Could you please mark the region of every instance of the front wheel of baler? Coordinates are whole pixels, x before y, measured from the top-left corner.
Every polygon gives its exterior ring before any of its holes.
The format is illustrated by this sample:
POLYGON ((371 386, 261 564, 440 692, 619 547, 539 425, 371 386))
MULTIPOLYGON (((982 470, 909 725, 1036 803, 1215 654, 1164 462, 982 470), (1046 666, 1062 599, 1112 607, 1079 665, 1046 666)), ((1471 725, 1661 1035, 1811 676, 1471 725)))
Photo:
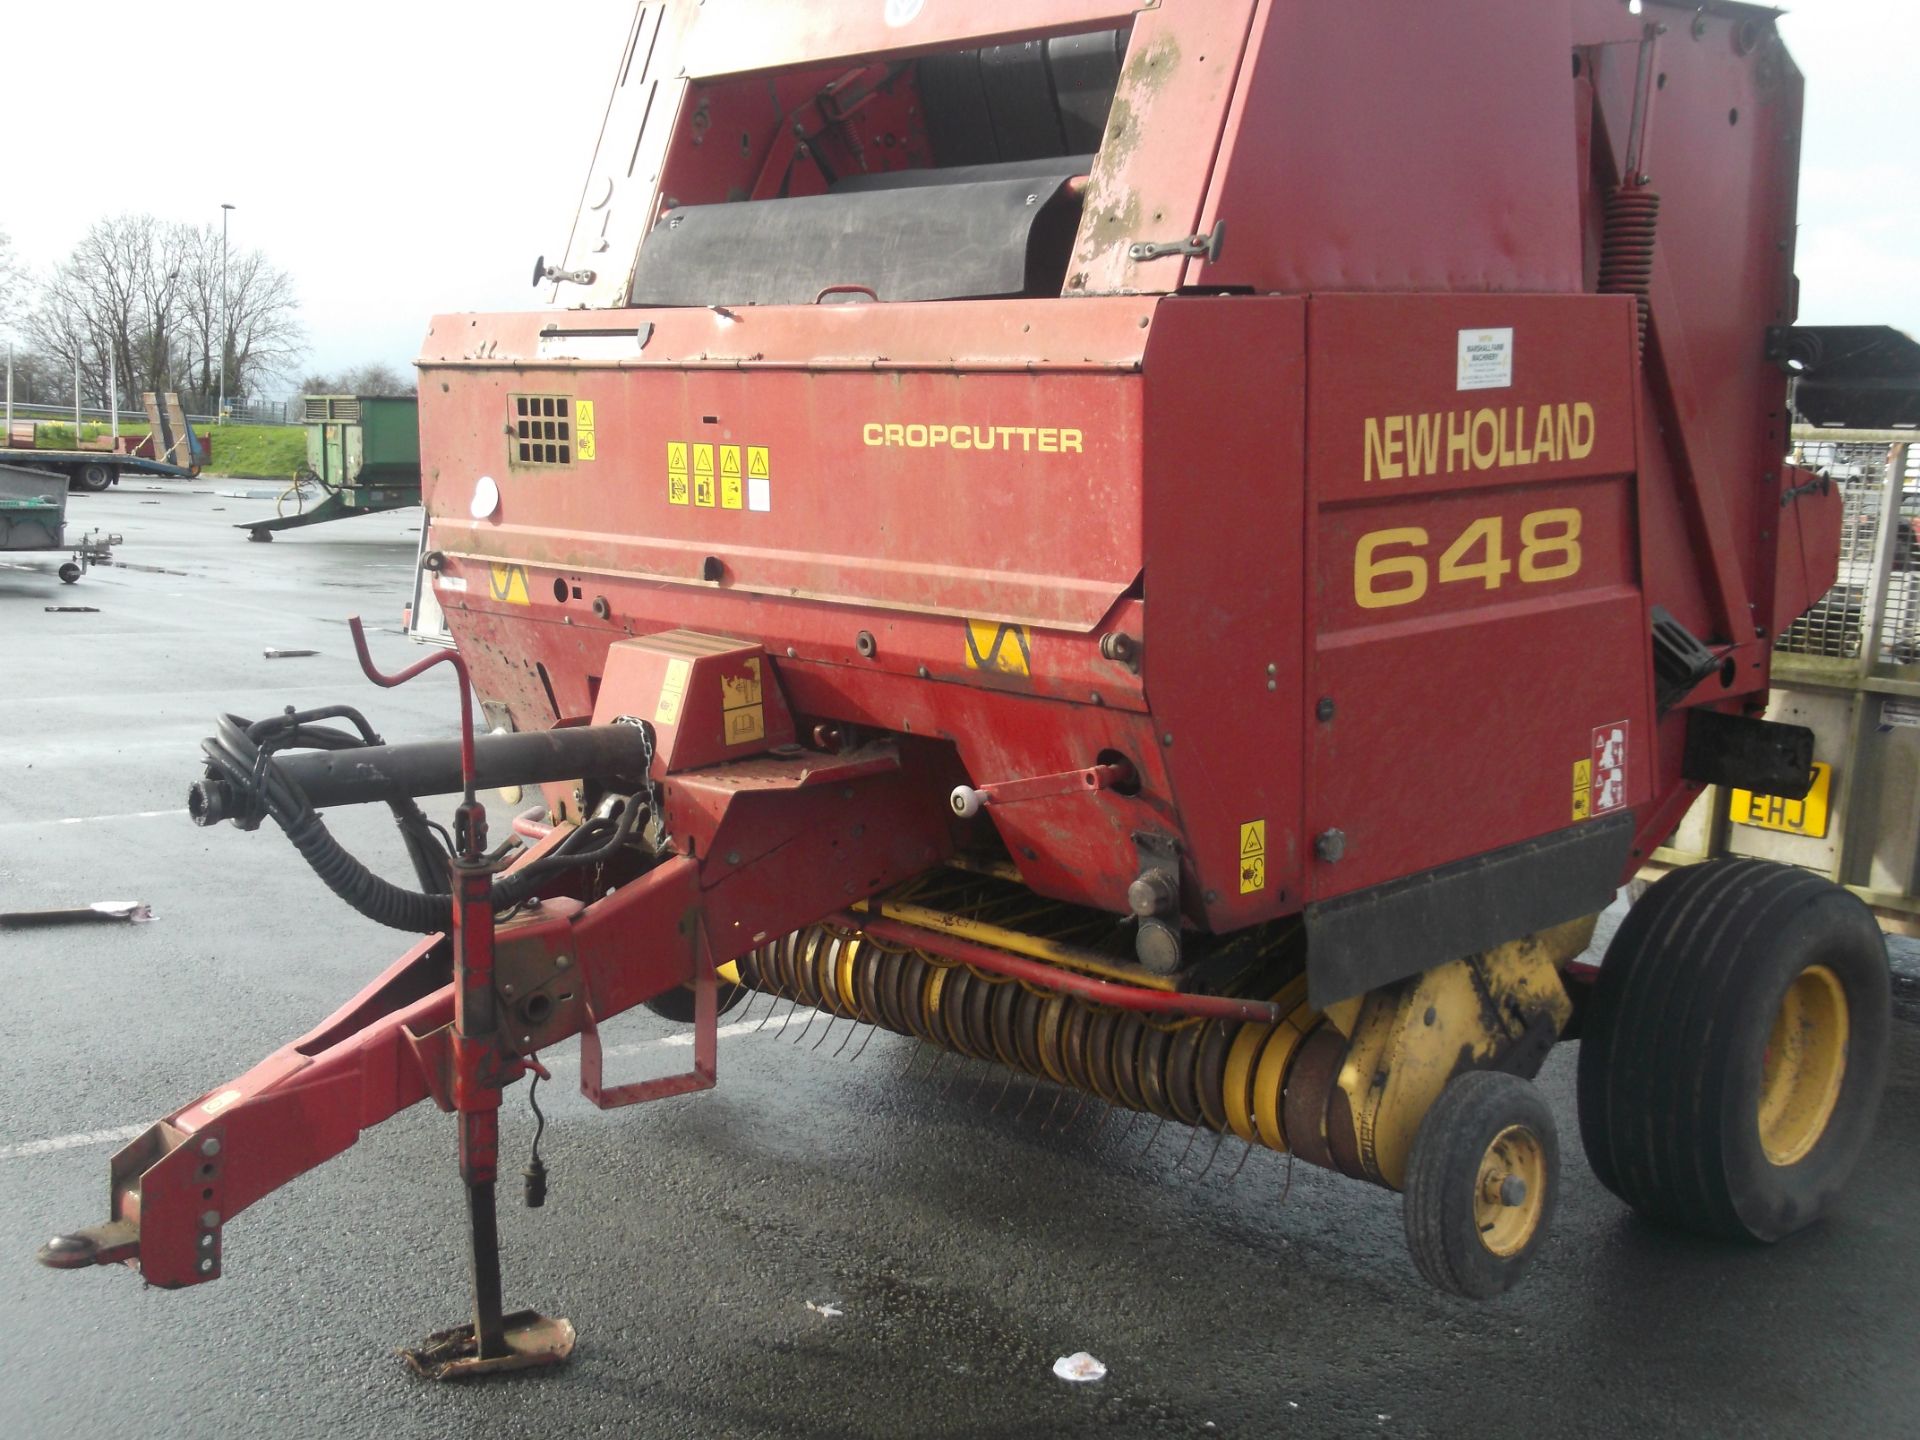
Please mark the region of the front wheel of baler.
POLYGON ((1550 1224, 1558 1190, 1559 1146, 1553 1114, 1535 1085, 1516 1076, 1497 1072, 1469 1072, 1450 1080, 1419 1126, 1409 1158, 1404 1193, 1404 1223, 1409 1248, 1418 1269, 1436 1288, 1471 1299, 1489 1300, 1511 1289, 1528 1269, 1550 1224))
POLYGON ((1662 879, 1633 907, 1609 946, 1584 1024, 1578 1070, 1578 1104, 1583 1145, 1601 1182, 1650 1219, 1711 1236, 1772 1242, 1814 1223, 1839 1191, 1870 1138, 1884 1084, 1890 1043, 1891 987, 1884 941, 1869 909, 1841 887, 1802 870, 1761 860, 1725 860, 1684 868, 1662 879))

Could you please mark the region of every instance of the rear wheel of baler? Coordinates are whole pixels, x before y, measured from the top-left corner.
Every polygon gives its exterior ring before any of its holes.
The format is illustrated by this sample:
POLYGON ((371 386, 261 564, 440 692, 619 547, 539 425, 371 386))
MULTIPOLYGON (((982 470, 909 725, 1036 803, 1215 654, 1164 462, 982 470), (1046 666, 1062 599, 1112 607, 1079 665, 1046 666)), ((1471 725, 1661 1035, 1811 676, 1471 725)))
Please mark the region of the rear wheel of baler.
POLYGON ((1610 945, 1584 1023, 1577 1077, 1583 1147, 1601 1181, 1648 1218, 1708 1235, 1771 1242, 1816 1221, 1844 1183, 1871 1134, 1887 1067, 1891 1002, 1885 943, 1868 908, 1842 888, 1804 871, 1764 861, 1738 860, 1691 866, 1663 878, 1634 906, 1610 945))
POLYGON ((1421 1122, 1409 1157, 1404 1196, 1404 1222, 1409 1248, 1419 1270, 1437 1288, 1472 1299, 1492 1299, 1513 1287, 1525 1273, 1549 1227, 1557 1195, 1559 1155, 1557 1129, 1550 1109, 1536 1087, 1515 1075, 1489 1071, 1464 1073, 1450 1081, 1421 1122))
MULTIPOLYGON (((660 1017, 676 1023, 691 1024, 695 1019, 696 994, 691 986, 683 985, 669 990, 643 1003, 644 1007, 660 1017)), ((746 986, 721 979, 716 982, 716 1018, 724 1016, 739 1005, 749 993, 746 986)))

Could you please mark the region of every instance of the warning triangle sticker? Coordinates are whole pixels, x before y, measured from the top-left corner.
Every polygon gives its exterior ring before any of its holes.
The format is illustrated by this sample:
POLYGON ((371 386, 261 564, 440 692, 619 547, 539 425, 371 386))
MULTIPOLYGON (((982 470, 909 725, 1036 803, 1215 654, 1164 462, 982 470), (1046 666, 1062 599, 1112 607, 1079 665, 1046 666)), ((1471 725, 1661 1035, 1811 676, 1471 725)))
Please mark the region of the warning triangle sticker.
POLYGON ((1265 852, 1264 836, 1265 821, 1255 821, 1242 825, 1240 853, 1241 859, 1250 859, 1264 856, 1265 852))

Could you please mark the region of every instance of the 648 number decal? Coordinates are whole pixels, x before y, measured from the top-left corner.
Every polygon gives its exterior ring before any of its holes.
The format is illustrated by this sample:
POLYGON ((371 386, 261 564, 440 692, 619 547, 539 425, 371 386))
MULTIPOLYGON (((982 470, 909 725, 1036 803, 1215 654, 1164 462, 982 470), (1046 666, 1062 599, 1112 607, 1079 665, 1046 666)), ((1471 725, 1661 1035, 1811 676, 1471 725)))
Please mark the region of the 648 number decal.
POLYGON ((1361 536, 1356 544, 1353 581, 1355 603, 1366 610, 1412 605, 1427 595, 1433 583, 1479 583, 1486 590, 1498 590, 1512 577, 1525 584, 1566 580, 1582 568, 1581 512, 1574 508, 1555 508, 1525 514, 1517 523, 1518 550, 1509 557, 1505 519, 1496 516, 1474 519, 1434 558, 1429 558, 1439 543, 1424 527, 1406 526, 1377 530, 1361 536))

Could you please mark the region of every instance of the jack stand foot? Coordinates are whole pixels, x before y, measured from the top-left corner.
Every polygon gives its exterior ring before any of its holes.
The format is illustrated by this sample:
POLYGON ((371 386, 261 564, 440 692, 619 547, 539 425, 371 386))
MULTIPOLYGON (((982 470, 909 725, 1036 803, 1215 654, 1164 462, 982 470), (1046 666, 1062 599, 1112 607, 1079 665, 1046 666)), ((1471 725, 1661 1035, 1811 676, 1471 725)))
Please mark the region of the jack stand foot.
MULTIPOLYGON (((570 1322, 528 1310, 503 1315, 494 1181, 488 1179, 467 1181, 475 1321, 430 1335, 421 1346, 396 1351, 415 1373, 429 1379, 440 1380, 561 1364, 570 1356, 576 1334, 570 1322)), ((474 1123, 474 1116, 462 1115, 463 1128, 474 1123)))
POLYGON ((503 1317, 504 1355, 482 1358, 473 1323, 434 1333, 419 1347, 401 1349, 396 1352, 414 1373, 434 1381, 561 1364, 569 1357, 575 1341, 575 1329, 568 1320, 525 1310, 503 1317))

